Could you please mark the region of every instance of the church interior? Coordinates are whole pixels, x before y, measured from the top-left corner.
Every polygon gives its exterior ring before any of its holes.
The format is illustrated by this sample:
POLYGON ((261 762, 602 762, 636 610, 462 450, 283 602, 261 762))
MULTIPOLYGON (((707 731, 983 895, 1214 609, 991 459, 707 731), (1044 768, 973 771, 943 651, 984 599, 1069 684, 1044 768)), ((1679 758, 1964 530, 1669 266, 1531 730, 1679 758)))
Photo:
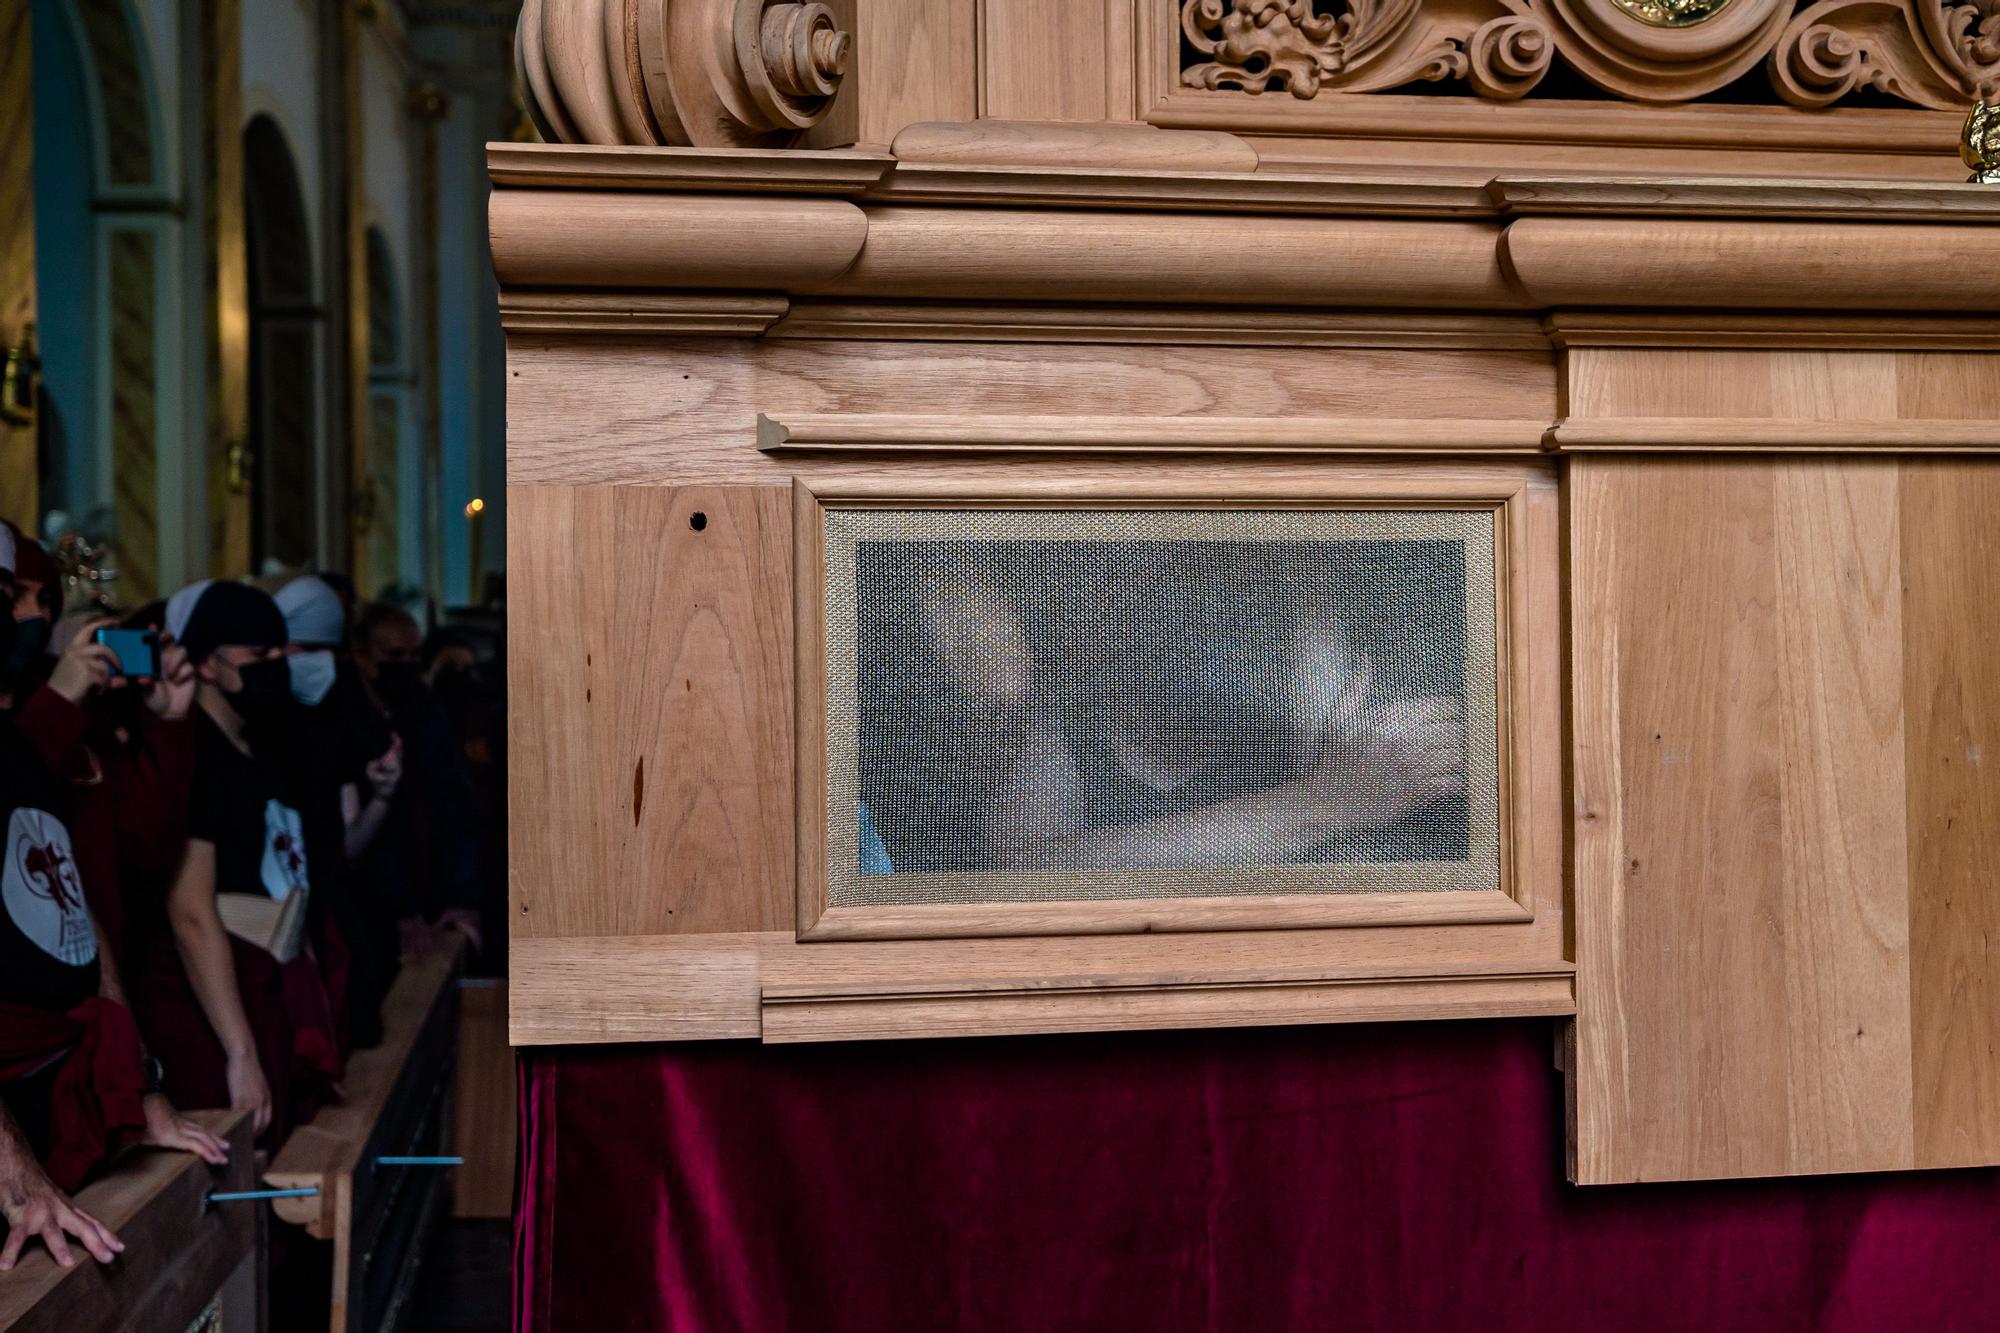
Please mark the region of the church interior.
POLYGON ((2000 1295, 2000 688, 2000 15, 1991 0, 0 0, 0 594, 0 810, 8 821, 0 950, 0 1330, 652 1330, 1878 1329, 1986 1327, 2000 1295))

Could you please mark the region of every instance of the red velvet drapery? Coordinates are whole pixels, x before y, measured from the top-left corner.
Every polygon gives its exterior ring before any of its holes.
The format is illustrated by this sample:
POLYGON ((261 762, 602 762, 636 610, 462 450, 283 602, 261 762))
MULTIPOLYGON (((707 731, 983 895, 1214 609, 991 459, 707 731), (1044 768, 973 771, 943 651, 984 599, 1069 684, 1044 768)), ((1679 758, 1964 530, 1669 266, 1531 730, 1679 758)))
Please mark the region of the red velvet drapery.
POLYGON ((736 1043, 532 1051, 522 1064, 523 1170, 516 1244, 516 1324, 522 1330, 1150 1330, 1685 1328, 1825 1329, 1990 1328, 2000 1325, 2000 1174, 1992 1171, 1577 1189, 1562 1182, 1560 1085, 1548 1022, 1527 1020, 769 1048, 736 1043))

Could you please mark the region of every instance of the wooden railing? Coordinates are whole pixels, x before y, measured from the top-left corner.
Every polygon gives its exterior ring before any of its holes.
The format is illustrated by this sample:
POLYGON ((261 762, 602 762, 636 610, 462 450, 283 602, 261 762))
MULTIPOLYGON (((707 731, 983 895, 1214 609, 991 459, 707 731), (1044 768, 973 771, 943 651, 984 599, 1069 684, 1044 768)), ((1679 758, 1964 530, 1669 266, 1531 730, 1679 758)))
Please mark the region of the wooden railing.
POLYGON ((281 1189, 318 1189, 317 1195, 274 1200, 277 1216, 334 1245, 330 1328, 335 1332, 393 1330, 404 1311, 425 1243, 443 1203, 446 1171, 437 1165, 399 1165, 382 1159, 446 1156, 451 1152, 452 1097, 459 1004, 458 976, 463 944, 450 934, 435 952, 407 961, 382 1005, 383 1038, 379 1046, 356 1053, 348 1062, 342 1101, 326 1107, 289 1137, 265 1174, 270 1186, 281 1189))
POLYGON ((36 1242, 12 1272, 0 1276, 0 1329, 7 1333, 146 1333, 194 1328, 214 1310, 230 1315, 216 1320, 233 1332, 255 1328, 259 1303, 259 1204, 209 1204, 210 1193, 254 1189, 255 1169, 249 1124, 241 1111, 199 1111, 191 1117, 230 1142, 228 1165, 213 1169, 191 1154, 134 1148, 114 1161, 104 1176, 77 1193, 76 1203, 119 1235, 126 1248, 111 1264, 97 1264, 71 1243, 80 1260, 66 1271, 36 1242))

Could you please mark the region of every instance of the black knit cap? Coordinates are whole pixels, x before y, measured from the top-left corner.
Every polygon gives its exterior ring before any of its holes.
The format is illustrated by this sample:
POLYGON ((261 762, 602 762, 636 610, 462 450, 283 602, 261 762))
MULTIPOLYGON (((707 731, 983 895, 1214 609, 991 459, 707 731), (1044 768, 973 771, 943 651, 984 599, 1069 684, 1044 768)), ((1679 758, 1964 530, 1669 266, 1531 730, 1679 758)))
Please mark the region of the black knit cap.
POLYGON ((201 592, 179 639, 192 663, 204 662, 217 648, 227 645, 262 647, 282 647, 288 639, 283 616, 270 595, 249 585, 230 581, 216 581, 201 592))

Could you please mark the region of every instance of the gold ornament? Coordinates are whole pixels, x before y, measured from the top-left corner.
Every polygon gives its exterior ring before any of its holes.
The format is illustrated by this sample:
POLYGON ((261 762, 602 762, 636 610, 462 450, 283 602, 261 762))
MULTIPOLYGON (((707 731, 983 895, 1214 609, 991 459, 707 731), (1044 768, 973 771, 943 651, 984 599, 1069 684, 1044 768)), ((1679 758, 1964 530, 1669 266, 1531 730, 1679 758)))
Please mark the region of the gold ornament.
POLYGON ((1990 105, 1982 101, 1973 105, 1964 124, 1960 148, 1961 159, 1973 172, 1969 179, 1971 183, 2000 184, 2000 106, 1990 105))
POLYGON ((1652 26, 1666 28, 1682 28, 1696 26, 1714 17, 1726 7, 1730 0, 1614 0, 1618 7, 1628 14, 1652 26))

